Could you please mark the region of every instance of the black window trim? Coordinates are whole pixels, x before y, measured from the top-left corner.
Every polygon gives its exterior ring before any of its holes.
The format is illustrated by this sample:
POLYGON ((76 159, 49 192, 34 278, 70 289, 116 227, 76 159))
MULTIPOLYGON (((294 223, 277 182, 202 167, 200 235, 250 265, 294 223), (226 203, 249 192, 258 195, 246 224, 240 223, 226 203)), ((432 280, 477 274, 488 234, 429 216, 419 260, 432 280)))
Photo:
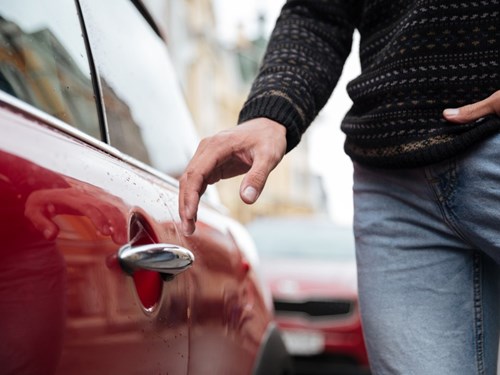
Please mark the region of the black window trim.
POLYGON ((104 101, 102 93, 101 85, 97 69, 95 64, 86 26, 85 21, 79 0, 74 0, 78 15, 79 21, 88 61, 91 76, 91 80, 93 88, 97 112, 97 114, 102 141, 107 144, 110 144, 110 140, 108 127, 104 109, 104 101))
MULTIPOLYGON (((81 30, 91 74, 91 79, 96 100, 97 113, 102 140, 106 144, 111 145, 109 127, 106 114, 105 105, 100 75, 94 58, 89 36, 87 29, 86 22, 80 2, 82 0, 74 0, 77 9, 81 30)), ((165 43, 165 39, 162 35, 153 18, 143 3, 139 0, 130 0, 130 1, 162 41, 165 43)), ((126 154, 120 151, 119 152, 126 156, 126 154)), ((138 159, 137 161, 142 164, 138 159)))
MULTIPOLYGON (((97 115, 100 122, 101 134, 102 139, 98 139, 42 110, 11 95, 1 90, 0 91, 0 106, 16 112, 21 112, 32 118, 53 129, 76 139, 127 164, 153 176, 163 181, 175 189, 179 188, 179 181, 173 177, 113 147, 109 142, 109 135, 108 128, 104 111, 104 105, 99 76, 94 61, 85 24, 82 10, 80 4, 80 0, 74 0, 76 5, 81 29, 83 37, 92 78, 92 82, 96 99, 97 115)), ((138 10, 146 19, 158 36, 164 41, 166 41, 157 27, 149 13, 142 3, 138 0, 131 0, 138 10)), ((203 204, 219 212, 225 212, 226 210, 220 203, 208 198, 205 194, 202 198, 203 204)))
POLYGON ((162 40, 166 41, 155 21, 151 14, 147 8, 143 3, 141 0, 130 0, 153 30, 162 40))
POLYGON ((96 96, 96 103, 98 119, 101 130, 101 139, 96 138, 42 110, 18 98, 0 90, 0 106, 16 112, 20 112, 50 127, 75 139, 83 142, 96 149, 120 160, 131 166, 136 168, 156 177, 177 189, 179 184, 178 180, 126 154, 110 145, 108 132, 104 114, 104 106, 101 88, 92 53, 80 3, 80 0, 74 0, 78 14, 81 30, 83 37, 92 78, 93 89, 96 96))

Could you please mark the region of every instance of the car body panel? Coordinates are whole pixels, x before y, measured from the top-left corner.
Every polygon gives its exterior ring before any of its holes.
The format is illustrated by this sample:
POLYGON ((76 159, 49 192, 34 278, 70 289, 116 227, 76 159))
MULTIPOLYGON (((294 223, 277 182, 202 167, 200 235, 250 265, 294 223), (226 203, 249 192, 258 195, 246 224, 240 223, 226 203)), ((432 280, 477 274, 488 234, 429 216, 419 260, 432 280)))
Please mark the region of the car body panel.
MULTIPOLYGON (((116 94, 119 80, 113 81, 113 87, 104 87, 89 53, 91 79, 78 71, 86 59, 83 51, 71 54, 56 39, 65 33, 40 23, 46 29, 20 27, 8 19, 1 31, 0 56, 17 53, 14 67, 0 59, 0 142, 0 232, 3 243, 0 247, 0 374, 207 374, 279 374, 287 360, 281 338, 274 325, 269 291, 261 278, 251 241, 245 229, 219 209, 213 194, 202 198, 195 235, 183 237, 179 230, 177 173, 183 161, 190 159, 185 148, 193 143, 194 132, 177 86, 169 86, 174 74, 158 73, 158 82, 173 92, 159 96, 172 102, 162 110, 153 105, 147 114, 159 128, 163 122, 172 134, 166 143, 181 147, 156 148, 155 163, 148 164, 127 154, 120 143, 109 145, 109 125, 130 117, 135 95, 127 96, 129 103, 119 99, 103 105, 102 95, 112 89, 116 94), (132 270, 122 265, 118 256, 120 249, 152 244, 174 245, 189 250, 195 259, 193 265, 175 276, 147 270, 132 270), (269 353, 279 354, 274 367, 261 364, 271 358, 269 353), (72 86, 63 87, 57 79, 71 81, 72 86), (167 176, 161 165, 173 165, 167 176), (17 39, 10 41, 12 29, 17 39), (71 110, 76 110, 78 117, 72 117, 71 110)), ((142 68, 150 70, 146 91, 152 87, 151 72, 158 68, 172 69, 166 57, 145 60, 142 68)), ((23 3, 11 8, 10 19, 22 22, 23 3)), ((84 13, 79 13, 80 20, 72 14, 78 28, 88 24, 84 13)), ((138 135, 142 126, 129 121, 126 126, 138 135)), ((71 8, 65 0, 50 0, 52 9, 58 3, 71 8)), ((52 17, 53 11, 39 11, 37 17, 52 17)), ((154 39, 155 50, 162 52, 161 40, 154 39)), ((141 13, 129 8, 129 17, 138 17, 141 13)), ((80 38, 89 37, 83 28, 80 38)), ((95 47, 85 39, 87 49, 95 47)), ((131 4, 122 0, 113 4, 131 4)))
POLYGON ((163 286, 162 294, 153 312, 149 312, 142 306, 132 279, 121 270, 116 259, 117 250, 127 242, 129 218, 135 212, 140 212, 146 218, 160 242, 173 243, 180 242, 167 207, 169 200, 175 199, 172 187, 165 183, 151 182, 151 177, 138 170, 124 166, 121 161, 29 118, 4 108, 0 111, 0 120, 3 135, 0 141, 2 160, 2 193, 3 207, 10 205, 11 214, 3 218, 0 228, 9 246, 4 246, 2 287, 15 281, 16 287, 3 288, 2 320, 5 347, 13 354, 27 355, 25 366, 36 365, 50 357, 56 363, 60 373, 114 372, 127 369, 128 364, 121 359, 129 352, 143 367, 145 372, 168 369, 176 373, 185 373, 188 359, 173 361, 169 358, 188 351, 188 327, 187 306, 179 307, 179 301, 187 301, 186 276, 182 275, 163 286), (40 214, 49 218, 58 230, 46 238, 43 232, 52 230, 40 214), (39 342, 32 352, 18 349, 24 348, 27 342, 39 342), (5 334, 9 327, 18 329, 23 326, 23 333, 5 334), (103 235, 107 231, 101 225, 113 224, 113 234, 103 235), (38 297, 45 290, 54 292, 39 302, 38 297), (36 307, 25 308, 21 302, 30 303, 37 302, 36 307), (24 325, 12 323, 12 318, 24 320, 24 325), (8 300, 13 300, 12 309, 7 309, 8 300), (19 197, 12 206, 12 196, 19 197), (46 337, 44 330, 53 332, 46 337), (176 322, 168 328, 168 322, 176 322))
POLYGON ((262 341, 272 317, 256 275, 230 233, 228 224, 237 225, 203 204, 196 234, 186 239, 179 235, 176 226, 177 199, 175 186, 93 146, 72 137, 37 118, 3 104, 0 110, 0 125, 3 136, 0 140, 1 197, 5 215, 0 226, 5 245, 2 249, 1 308, 4 354, 23 374, 34 368, 43 373, 75 374, 129 372, 134 368, 141 373, 168 370, 175 374, 204 374, 208 367, 215 373, 252 373, 262 341), (176 244, 190 249, 195 257, 195 266, 168 282, 153 277, 153 287, 161 283, 159 297, 144 297, 146 301, 154 299, 147 307, 140 295, 151 291, 151 284, 142 286, 119 267, 117 251, 128 242, 139 243, 138 233, 131 234, 130 222, 138 214, 147 229, 142 236, 153 242, 176 244), (43 222, 45 215, 57 230, 48 234, 52 226, 43 222), (102 227, 102 223, 114 225, 112 231, 102 227), (30 350, 24 350, 28 341, 34 345, 30 350), (214 362, 212 358, 225 358, 214 362))
POLYGON ((244 255, 239 251, 231 237, 227 237, 227 229, 223 232, 215 230, 207 225, 202 216, 198 221, 196 233, 187 239, 188 246, 196 255, 196 266, 191 275, 190 289, 193 301, 190 317, 190 349, 189 372, 194 374, 211 373, 251 373, 254 367, 261 341, 272 318, 266 306, 256 280, 253 268, 249 267, 244 255), (214 361, 214 358, 226 358, 226 362, 214 361), (226 251, 232 255, 227 257, 226 251), (212 277, 206 277, 208 272, 212 277))
POLYGON ((212 363, 213 371, 251 373, 271 317, 253 270, 236 244, 221 214, 206 207, 200 209, 199 227, 195 235, 185 239, 179 235, 175 224, 177 208, 176 187, 118 158, 66 134, 37 118, 5 105, 0 108, 0 122, 3 136, 0 140, 0 158, 1 194, 4 214, 0 227, 4 240, 1 287, 3 304, 1 308, 3 340, 9 360, 21 366, 52 369, 60 374, 129 372, 132 365, 145 373, 160 370, 179 374, 188 373, 203 373, 213 358, 224 357, 225 361, 212 363), (144 297, 154 302, 145 307, 141 295, 151 290, 151 285, 143 287, 121 269, 116 256, 119 248, 132 241, 137 243, 139 234, 130 234, 130 221, 138 214, 146 227, 145 237, 154 242, 177 244, 191 250, 195 257, 195 266, 168 283, 156 278, 161 284, 159 297, 144 297), (37 295, 45 290, 51 290, 50 295, 38 302, 37 295), (23 350, 27 342, 38 343, 31 351, 23 350), (102 227, 103 223, 114 225, 112 230, 102 227), (27 308, 23 304, 35 304, 27 308))

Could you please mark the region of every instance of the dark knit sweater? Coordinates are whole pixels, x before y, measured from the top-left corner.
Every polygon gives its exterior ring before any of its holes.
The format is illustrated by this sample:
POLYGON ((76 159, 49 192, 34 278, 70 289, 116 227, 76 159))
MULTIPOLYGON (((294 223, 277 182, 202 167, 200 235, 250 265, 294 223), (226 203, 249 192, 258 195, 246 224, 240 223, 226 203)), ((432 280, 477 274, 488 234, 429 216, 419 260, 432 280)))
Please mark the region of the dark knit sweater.
POLYGON ((473 144, 500 130, 500 119, 496 116, 488 116, 474 123, 461 125, 449 123, 442 118, 444 108, 454 108, 484 99, 500 88, 500 0, 289 0, 284 7, 274 29, 260 70, 238 119, 240 123, 253 118, 266 117, 285 125, 287 129, 287 152, 296 146, 302 134, 325 104, 336 84, 351 48, 353 31, 358 28, 361 36, 360 49, 361 75, 348 84, 347 90, 354 104, 342 123, 342 130, 346 133, 345 151, 354 161, 378 167, 415 167, 437 162, 458 154, 473 144))

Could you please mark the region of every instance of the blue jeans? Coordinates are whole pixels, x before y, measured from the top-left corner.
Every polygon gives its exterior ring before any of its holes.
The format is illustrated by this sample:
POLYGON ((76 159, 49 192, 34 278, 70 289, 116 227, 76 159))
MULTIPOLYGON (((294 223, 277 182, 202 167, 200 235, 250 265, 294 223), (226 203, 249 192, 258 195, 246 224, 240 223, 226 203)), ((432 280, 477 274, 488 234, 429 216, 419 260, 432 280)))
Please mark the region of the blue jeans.
POLYGON ((358 269, 358 278, 361 314, 371 367, 374 374, 429 375, 496 374, 500 318, 500 135, 496 135, 457 158, 423 168, 399 170, 383 170, 354 165, 354 224, 358 269))

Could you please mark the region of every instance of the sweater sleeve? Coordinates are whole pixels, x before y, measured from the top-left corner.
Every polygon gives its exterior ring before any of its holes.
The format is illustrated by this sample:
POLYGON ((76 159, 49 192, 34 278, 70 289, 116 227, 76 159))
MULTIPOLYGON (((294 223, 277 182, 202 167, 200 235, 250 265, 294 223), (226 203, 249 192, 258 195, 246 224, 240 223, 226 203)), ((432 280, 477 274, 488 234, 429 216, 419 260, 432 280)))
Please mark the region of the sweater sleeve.
POLYGON ((281 123, 287 128, 287 152, 294 148, 300 141, 301 136, 328 100, 340 76, 345 61, 350 52, 353 32, 360 17, 359 0, 288 0, 282 9, 269 42, 259 73, 252 86, 249 96, 240 113, 238 124, 262 116, 281 123))

